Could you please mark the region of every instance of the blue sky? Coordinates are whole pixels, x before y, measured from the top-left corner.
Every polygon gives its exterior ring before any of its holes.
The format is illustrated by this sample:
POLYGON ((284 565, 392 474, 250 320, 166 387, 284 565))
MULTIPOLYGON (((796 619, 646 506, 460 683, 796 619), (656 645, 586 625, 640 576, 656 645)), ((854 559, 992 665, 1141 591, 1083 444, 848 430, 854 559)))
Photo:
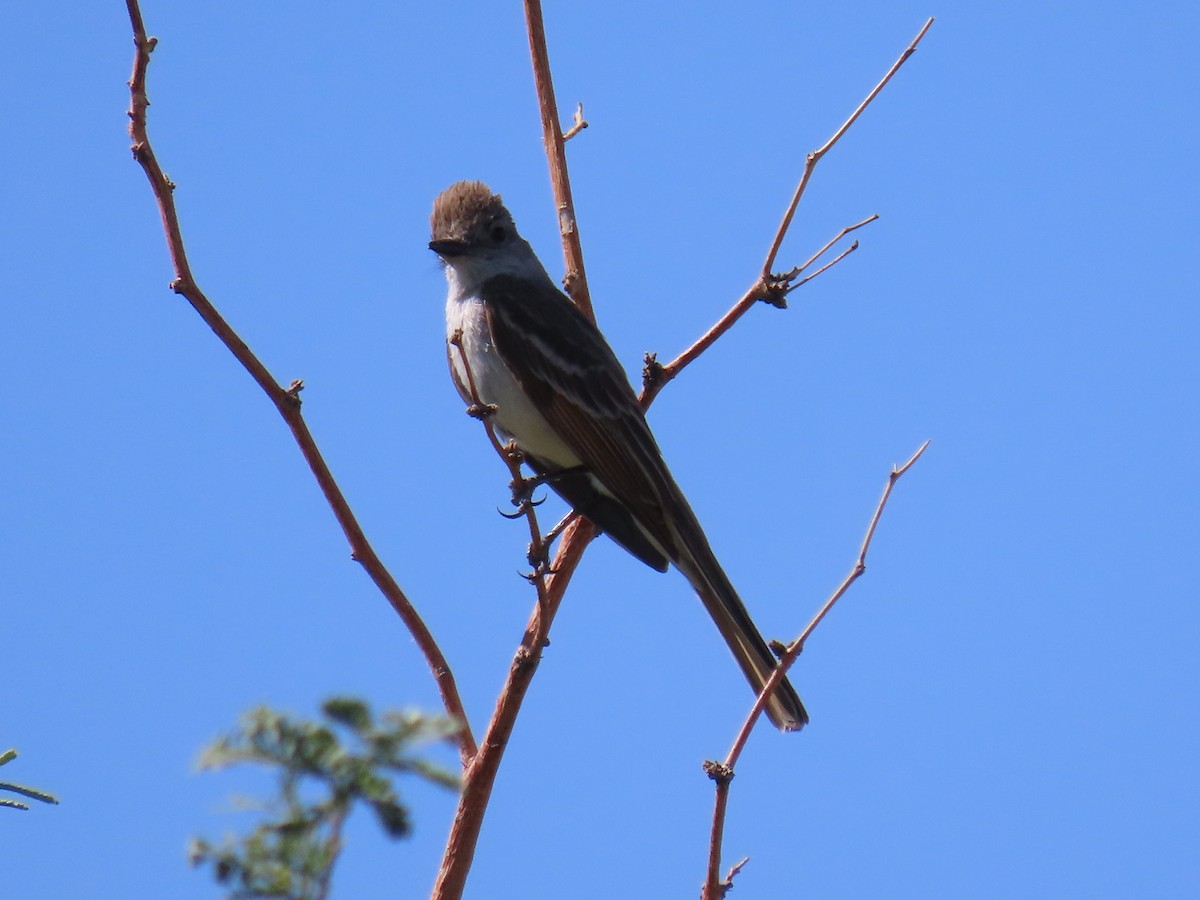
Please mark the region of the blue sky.
MULTIPOLYGON (((939 18, 917 55, 818 170, 780 261, 791 266, 842 226, 877 211, 856 255, 794 295, 791 310, 757 309, 657 401, 649 420, 715 548, 767 635, 793 636, 848 569, 889 468, 931 437, 930 452, 898 486, 862 580, 812 639, 793 676, 813 716, 801 736, 755 733, 734 785, 726 846, 729 862, 749 854, 738 897, 1187 897, 1200 891, 1196 552, 1197 336, 1197 9, 1192 5, 901 3, 551 5, 546 20, 562 108, 583 99, 592 127, 569 147, 580 226, 600 325, 632 374, 647 349, 669 358, 699 335, 750 283, 802 166, 932 14, 939 18)), ((132 42, 121 2, 12 8, 0 68, 11 92, 0 151, 1 418, 0 615, 6 658, 0 742, 22 753, 2 774, 58 792, 62 806, 0 815, 4 897, 218 897, 184 862, 185 839, 245 826, 227 798, 263 788, 251 773, 194 774, 197 749, 257 702, 308 714, 329 693, 360 693, 379 707, 437 707, 431 678, 400 624, 356 565, 287 432, 261 393, 185 304, 165 289, 171 275, 155 209, 124 132, 132 42)), ((304 378, 307 420, 374 543, 442 643, 479 730, 533 602, 521 569, 525 526, 499 518, 507 476, 449 385, 442 343, 443 276, 425 245, 432 197, 458 178, 481 178, 501 193, 554 275, 561 264, 518 3, 316 5, 144 2, 147 28, 161 39, 150 71, 151 135, 176 192, 198 282, 281 381, 304 378)), ((699 763, 725 752, 750 696, 681 576, 661 576, 599 542, 578 573, 504 764, 467 894, 475 898, 546 897, 696 896, 702 872, 712 792, 699 763)), ((454 798, 421 785, 401 785, 417 824, 413 840, 387 845, 364 815, 353 820, 335 897, 424 897, 432 881, 454 798)))

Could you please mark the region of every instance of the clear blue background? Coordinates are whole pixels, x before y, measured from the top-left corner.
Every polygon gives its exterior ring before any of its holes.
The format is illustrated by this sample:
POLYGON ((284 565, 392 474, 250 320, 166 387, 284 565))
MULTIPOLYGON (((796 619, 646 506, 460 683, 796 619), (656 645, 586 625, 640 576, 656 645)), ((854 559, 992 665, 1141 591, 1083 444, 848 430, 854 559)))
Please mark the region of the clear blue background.
MULTIPOLYGON (((793 636, 848 569, 889 468, 932 437, 931 451, 897 487, 863 579, 817 633, 794 673, 814 720, 799 737, 756 732, 733 787, 726 864, 749 854, 737 897, 1185 897, 1200 894, 1196 558, 1198 25, 1196 5, 901 3, 548 4, 547 24, 563 117, 582 99, 593 127, 569 146, 580 225, 600 324, 635 378, 646 350, 674 356, 749 285, 808 152, 836 128, 931 14, 939 18, 916 56, 819 169, 780 260, 791 266, 843 225, 878 211, 857 254, 795 295, 789 312, 759 307, 659 399, 650 418, 673 469, 766 634, 793 636)), ((218 897, 209 875, 186 868, 185 839, 247 826, 227 798, 264 787, 252 773, 194 774, 197 749, 260 701, 308 714, 329 693, 356 692, 382 706, 438 707, 430 677, 404 629, 358 567, 276 412, 191 310, 165 288, 171 275, 155 207, 124 133, 132 45, 123 3, 14 4, 3 16, 8 111, 0 128, 0 422, 0 621, 4 651, 0 744, 22 752, 2 776, 57 791, 62 806, 0 813, 0 896, 18 898, 218 897)), ((281 381, 304 378, 307 420, 366 529, 442 643, 479 730, 532 605, 521 569, 526 526, 499 518, 507 476, 448 384, 442 342, 443 277, 426 245, 429 204, 450 181, 473 176, 500 190, 553 274, 562 271, 519 4, 144 2, 148 30, 162 39, 150 69, 151 135, 176 192, 197 280, 281 381)), ((657 574, 599 542, 581 567, 504 763, 467 892, 473 898, 695 897, 702 876, 712 793, 699 763, 724 753, 751 697, 683 578, 657 574)), ((410 783, 415 838, 388 845, 365 814, 352 819, 335 898, 426 897, 455 802, 450 794, 410 783)))

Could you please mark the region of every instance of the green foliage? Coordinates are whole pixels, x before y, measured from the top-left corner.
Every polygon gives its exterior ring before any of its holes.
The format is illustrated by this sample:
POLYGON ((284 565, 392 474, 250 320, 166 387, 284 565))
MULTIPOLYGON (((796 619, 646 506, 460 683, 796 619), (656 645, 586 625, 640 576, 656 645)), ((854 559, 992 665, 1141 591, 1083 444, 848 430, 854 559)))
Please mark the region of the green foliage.
POLYGON ((297 721, 264 706, 244 714, 237 730, 209 745, 203 752, 198 767, 212 770, 244 762, 267 766, 278 772, 279 793, 263 805, 268 817, 245 838, 228 837, 218 846, 196 837, 188 852, 193 865, 212 863, 215 880, 231 889, 231 898, 324 898, 341 848, 341 832, 345 819, 357 802, 369 807, 388 836, 396 840, 410 833, 410 819, 392 784, 393 775, 410 774, 456 790, 457 776, 409 754, 415 744, 452 737, 457 727, 451 719, 414 713, 385 712, 376 723, 366 703, 350 698, 332 698, 321 706, 326 722, 297 721), (348 736, 344 745, 339 732, 348 736))
MULTIPOLYGON (((59 802, 57 798, 47 792, 30 787, 7 782, 0 782, 0 790, 16 793, 45 803, 57 805, 59 802)), ((27 810, 31 807, 20 801, 3 798, 0 802, 0 807, 14 809, 27 810)), ((0 754, 0 766, 7 764, 17 757, 17 750, 10 749, 0 754)))

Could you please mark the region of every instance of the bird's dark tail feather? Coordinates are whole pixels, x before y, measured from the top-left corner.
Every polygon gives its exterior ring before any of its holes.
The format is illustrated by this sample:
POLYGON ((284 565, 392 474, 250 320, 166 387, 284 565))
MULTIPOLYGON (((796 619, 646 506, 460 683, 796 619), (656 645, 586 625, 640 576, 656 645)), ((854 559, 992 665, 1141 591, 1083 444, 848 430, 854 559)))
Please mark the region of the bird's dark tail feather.
MULTIPOLYGON (((694 515, 690 523, 681 523, 677 530, 683 552, 674 562, 696 591, 719 630, 755 693, 759 692, 776 667, 777 660, 758 630, 732 584, 715 558, 694 515)), ((764 709, 771 722, 783 732, 799 731, 809 720, 806 708, 786 677, 775 689, 764 709)))

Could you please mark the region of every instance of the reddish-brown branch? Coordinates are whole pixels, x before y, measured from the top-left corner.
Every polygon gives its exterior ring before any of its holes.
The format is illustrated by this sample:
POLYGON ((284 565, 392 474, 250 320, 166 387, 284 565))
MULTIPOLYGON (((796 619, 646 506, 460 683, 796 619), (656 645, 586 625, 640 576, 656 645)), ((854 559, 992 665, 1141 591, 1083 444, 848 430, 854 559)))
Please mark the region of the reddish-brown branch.
MULTIPOLYGON (((709 761, 704 764, 705 773, 717 784, 716 807, 712 820, 710 832, 710 847, 721 847, 723 842, 723 834, 728 796, 728 786, 733 777, 732 770, 720 763, 709 761)), ((723 897, 725 892, 722 888, 719 869, 720 861, 719 854, 710 854, 709 865, 705 881, 706 888, 702 900, 708 900, 709 886, 715 886, 719 892, 714 897, 723 897)), ((743 860, 731 869, 725 883, 731 883, 732 878, 744 865, 747 860, 743 860)))
POLYGON ((874 215, 843 230, 801 266, 781 275, 771 274, 776 257, 789 230, 798 206, 817 163, 830 151, 913 53, 935 20, 930 18, 892 66, 861 103, 823 145, 807 155, 802 175, 768 250, 761 272, 754 283, 717 323, 673 361, 665 365, 651 365, 648 370, 652 377, 645 378, 640 398, 643 408, 648 408, 662 388, 721 337, 756 303, 764 300, 779 305, 783 304, 788 293, 830 268, 855 249, 856 244, 816 272, 799 282, 794 283, 799 274, 846 234, 875 220, 874 215))
POLYGON ((525 696, 541 659, 541 652, 565 591, 588 544, 597 535, 589 520, 577 517, 565 528, 559 549, 551 563, 544 602, 539 602, 530 619, 477 754, 464 773, 462 793, 445 850, 442 865, 432 893, 433 900, 457 900, 462 896, 487 807, 503 755, 525 696))
POLYGON ((129 113, 133 155, 145 172, 157 203, 175 275, 170 288, 185 298, 271 400, 289 428, 346 537, 354 559, 361 564, 409 630, 426 659, 438 687, 445 710, 463 724, 457 739, 464 765, 476 754, 476 748, 450 667, 426 625, 371 546, 321 454, 301 414, 299 392, 303 386, 298 380, 284 389, 224 319, 196 283, 190 269, 173 196, 174 184, 165 176, 148 138, 147 123, 146 71, 157 39, 147 36, 137 0, 126 0, 136 49, 132 76, 129 82, 131 101, 129 113))
POLYGON ((799 656, 807 640, 815 629, 856 580, 866 571, 866 557, 884 510, 896 483, 922 456, 930 442, 926 441, 903 465, 893 468, 870 521, 856 559, 849 573, 800 634, 788 647, 775 671, 764 685, 746 717, 723 763, 710 763, 705 766, 721 772, 724 777, 716 778, 716 792, 706 880, 702 900, 719 900, 725 893, 718 880, 723 824, 727 808, 729 787, 734 770, 751 732, 763 709, 767 699, 779 683, 785 679, 788 671, 799 656))
POLYGON ((563 248, 565 269, 564 286, 576 305, 591 319, 595 318, 586 278, 581 244, 567 167, 564 139, 559 119, 549 60, 540 0, 524 0, 524 5, 533 72, 543 131, 544 146, 550 169, 550 175, 558 216, 563 248))
POLYGON ((709 330, 668 364, 653 367, 653 376, 645 379, 639 399, 644 409, 648 408, 660 391, 728 331, 747 312, 757 303, 775 297, 772 302, 783 303, 783 299, 791 290, 823 273, 843 259, 858 246, 856 242, 814 273, 795 283, 796 278, 840 240, 850 233, 876 220, 878 216, 872 215, 854 224, 843 228, 804 263, 791 271, 769 281, 760 277, 709 330))

